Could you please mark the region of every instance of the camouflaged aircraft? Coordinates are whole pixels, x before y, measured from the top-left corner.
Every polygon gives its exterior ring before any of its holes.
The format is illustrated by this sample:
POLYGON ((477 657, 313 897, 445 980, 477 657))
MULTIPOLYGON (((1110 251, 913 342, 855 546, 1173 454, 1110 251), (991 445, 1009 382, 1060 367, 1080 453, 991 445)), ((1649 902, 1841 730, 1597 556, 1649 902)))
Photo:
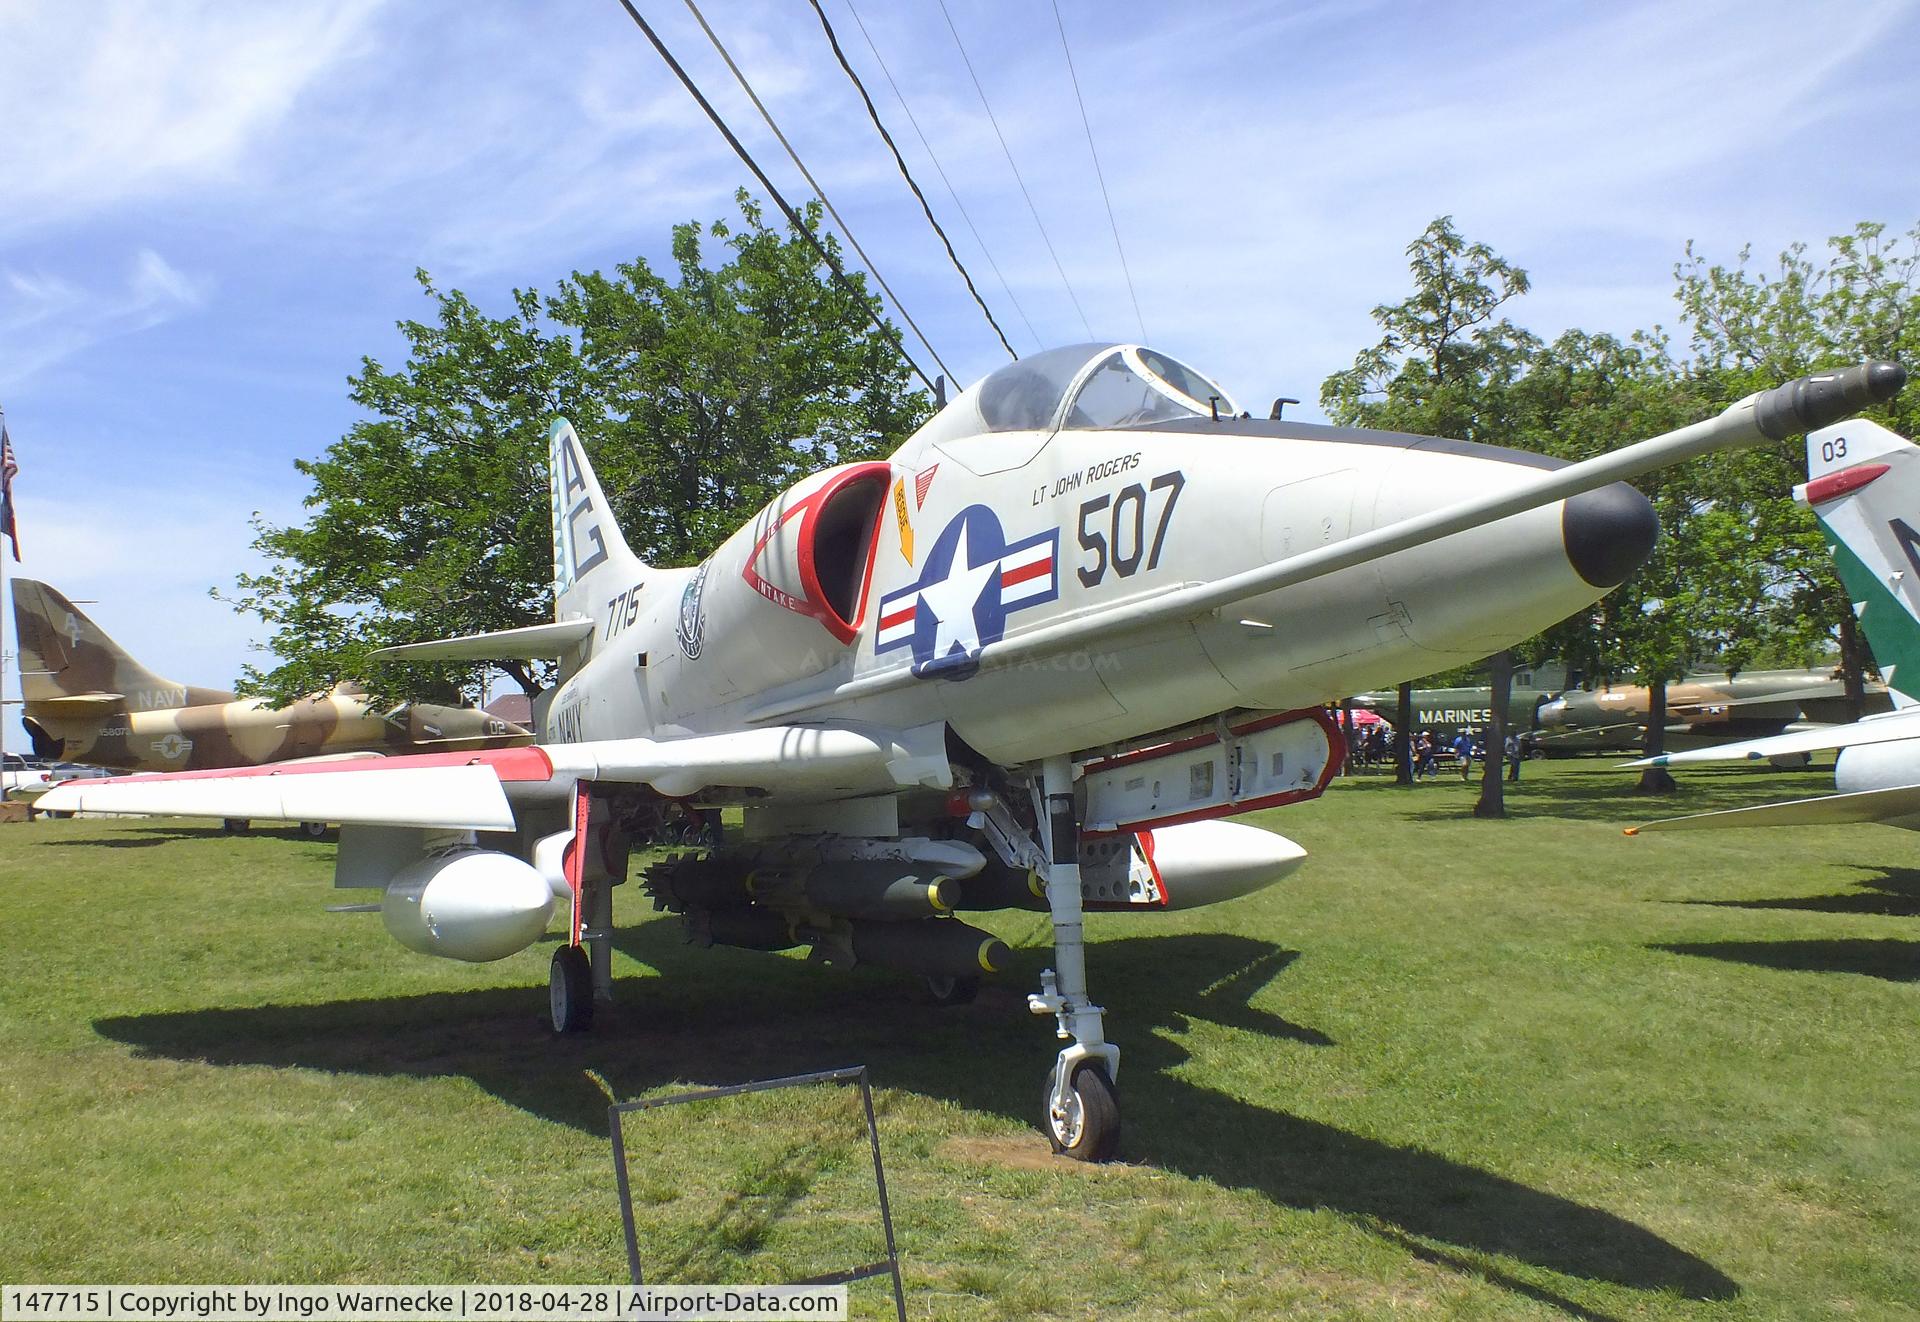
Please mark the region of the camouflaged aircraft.
POLYGON ((24 578, 13 580, 13 609, 19 645, 24 724, 36 756, 124 770, 163 772, 248 767, 346 755, 396 754, 512 747, 532 741, 531 731, 476 709, 413 703, 378 712, 349 684, 281 708, 221 690, 185 685, 156 675, 133 658, 68 598, 47 584, 24 578))
POLYGON ((662 814, 737 804, 745 828, 713 848, 648 867, 641 888, 701 945, 809 949, 820 963, 888 967, 925 977, 937 1000, 963 999, 1008 956, 1005 945, 955 912, 1025 907, 1050 915, 1055 956, 1027 1003, 1067 1043, 1051 1065, 1041 1123, 1056 1150, 1087 1160, 1110 1156, 1119 1137, 1118 1054, 1088 987, 1083 912, 1155 915, 1241 897, 1292 872, 1305 853, 1285 837, 1222 818, 1316 797, 1338 769, 1338 734, 1321 703, 1484 657, 1593 602, 1643 562, 1658 532, 1651 505, 1621 479, 1719 448, 1782 438, 1888 398, 1905 380, 1894 363, 1845 368, 1755 394, 1710 419, 1578 464, 1458 441, 1247 417, 1203 374, 1142 345, 1090 344, 1042 352, 998 369, 950 402, 887 460, 841 465, 800 480, 695 567, 653 568, 631 554, 571 425, 550 432, 555 612, 550 624, 391 649, 393 656, 441 661, 558 657, 560 680, 537 707, 543 741, 530 748, 252 773, 143 777, 52 790, 57 807, 342 821, 335 884, 379 890, 386 927, 412 949, 469 960, 499 959, 533 944, 563 902, 567 936, 551 960, 548 1007, 556 1031, 581 1030, 612 991, 613 889, 626 879, 628 846, 662 814))
MULTIPOLYGON (((1667 747, 1682 750, 1828 728, 1852 719, 1844 683, 1831 668, 1748 671, 1730 677, 1724 674, 1692 674, 1667 686, 1667 747)), ((1646 686, 1608 685, 1593 690, 1571 689, 1540 705, 1535 745, 1553 753, 1638 748, 1643 744, 1652 699, 1646 686)), ((1890 711, 1892 702, 1885 685, 1870 680, 1865 687, 1865 713, 1890 711)), ((1781 765, 1805 765, 1805 758, 1783 758, 1781 765)))

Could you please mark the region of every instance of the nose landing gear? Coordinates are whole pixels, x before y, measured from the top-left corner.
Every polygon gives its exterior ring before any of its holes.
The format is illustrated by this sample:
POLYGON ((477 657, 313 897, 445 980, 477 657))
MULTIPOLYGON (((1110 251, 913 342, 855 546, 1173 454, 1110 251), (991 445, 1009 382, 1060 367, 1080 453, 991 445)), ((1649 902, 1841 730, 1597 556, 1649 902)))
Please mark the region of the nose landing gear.
POLYGON ((1043 1126, 1055 1151, 1081 1161, 1106 1161, 1115 1154, 1121 1129, 1115 1080, 1119 1064, 1119 1048, 1104 1039, 1103 1011, 1087 995, 1077 814, 1074 803, 1071 760, 1063 756, 1048 759, 1041 765, 1047 829, 1046 896, 1053 925, 1056 967, 1042 972, 1042 990, 1028 998, 1033 1014, 1055 1016, 1058 1037, 1073 1040, 1060 1054, 1048 1078, 1043 1126))
POLYGON ((1082 1061, 1074 1070, 1064 1092, 1059 1086, 1059 1065, 1048 1078, 1044 1104, 1048 1137, 1054 1152, 1080 1160, 1099 1162, 1111 1159, 1117 1147, 1120 1130, 1118 1095, 1101 1061, 1082 1061))

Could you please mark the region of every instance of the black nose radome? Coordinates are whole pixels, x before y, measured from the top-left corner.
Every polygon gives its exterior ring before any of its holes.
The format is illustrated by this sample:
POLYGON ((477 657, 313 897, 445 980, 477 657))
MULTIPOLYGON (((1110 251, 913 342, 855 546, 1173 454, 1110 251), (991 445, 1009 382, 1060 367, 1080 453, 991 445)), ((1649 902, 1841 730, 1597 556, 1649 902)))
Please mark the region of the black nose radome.
POLYGON ((1622 481, 1568 498, 1563 507, 1563 539, 1568 560, 1583 580, 1596 587, 1609 588, 1619 585, 1650 556, 1659 530, 1658 518, 1650 502, 1641 493, 1622 481))

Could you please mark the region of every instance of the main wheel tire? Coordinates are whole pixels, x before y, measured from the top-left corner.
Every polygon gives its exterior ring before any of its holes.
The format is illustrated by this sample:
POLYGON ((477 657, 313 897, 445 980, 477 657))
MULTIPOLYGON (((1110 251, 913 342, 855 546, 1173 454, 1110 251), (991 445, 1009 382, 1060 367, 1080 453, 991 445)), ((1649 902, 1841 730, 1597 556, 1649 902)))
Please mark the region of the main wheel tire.
POLYGON ((972 1003, 977 997, 981 984, 981 979, 977 977, 952 975, 926 975, 925 982, 931 1003, 943 1007, 955 1007, 972 1003))
POLYGON ((222 821, 222 830, 225 835, 239 835, 246 834, 250 828, 250 820, 246 819, 227 818, 222 821))
POLYGON ((1073 1072, 1066 1115, 1056 1115, 1053 1106, 1053 1074, 1049 1074, 1043 1101, 1044 1126, 1054 1152, 1080 1161, 1103 1162, 1111 1159, 1117 1149, 1120 1133, 1120 1116, 1117 1092, 1103 1064, 1083 1061, 1073 1072))
POLYGON ((583 1033, 591 1027, 594 1007, 590 963, 584 947, 564 945, 556 949, 550 967, 549 1002, 551 1028, 558 1034, 583 1033))
POLYGON ((327 823, 310 821, 300 823, 299 829, 302 836, 308 839, 317 841, 325 839, 329 829, 327 823))

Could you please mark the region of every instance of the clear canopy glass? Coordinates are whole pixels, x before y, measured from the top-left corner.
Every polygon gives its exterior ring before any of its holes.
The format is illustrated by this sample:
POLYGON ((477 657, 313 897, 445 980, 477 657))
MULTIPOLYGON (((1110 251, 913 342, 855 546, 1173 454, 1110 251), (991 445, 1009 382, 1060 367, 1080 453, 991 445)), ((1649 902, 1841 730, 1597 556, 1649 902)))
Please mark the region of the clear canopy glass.
POLYGON ((983 433, 1067 429, 1105 429, 1190 418, 1211 417, 1215 407, 1230 417, 1236 410, 1222 388, 1195 370, 1159 352, 1132 344, 1081 344, 1044 351, 999 368, 957 398, 922 430, 925 438, 937 444, 983 433))

